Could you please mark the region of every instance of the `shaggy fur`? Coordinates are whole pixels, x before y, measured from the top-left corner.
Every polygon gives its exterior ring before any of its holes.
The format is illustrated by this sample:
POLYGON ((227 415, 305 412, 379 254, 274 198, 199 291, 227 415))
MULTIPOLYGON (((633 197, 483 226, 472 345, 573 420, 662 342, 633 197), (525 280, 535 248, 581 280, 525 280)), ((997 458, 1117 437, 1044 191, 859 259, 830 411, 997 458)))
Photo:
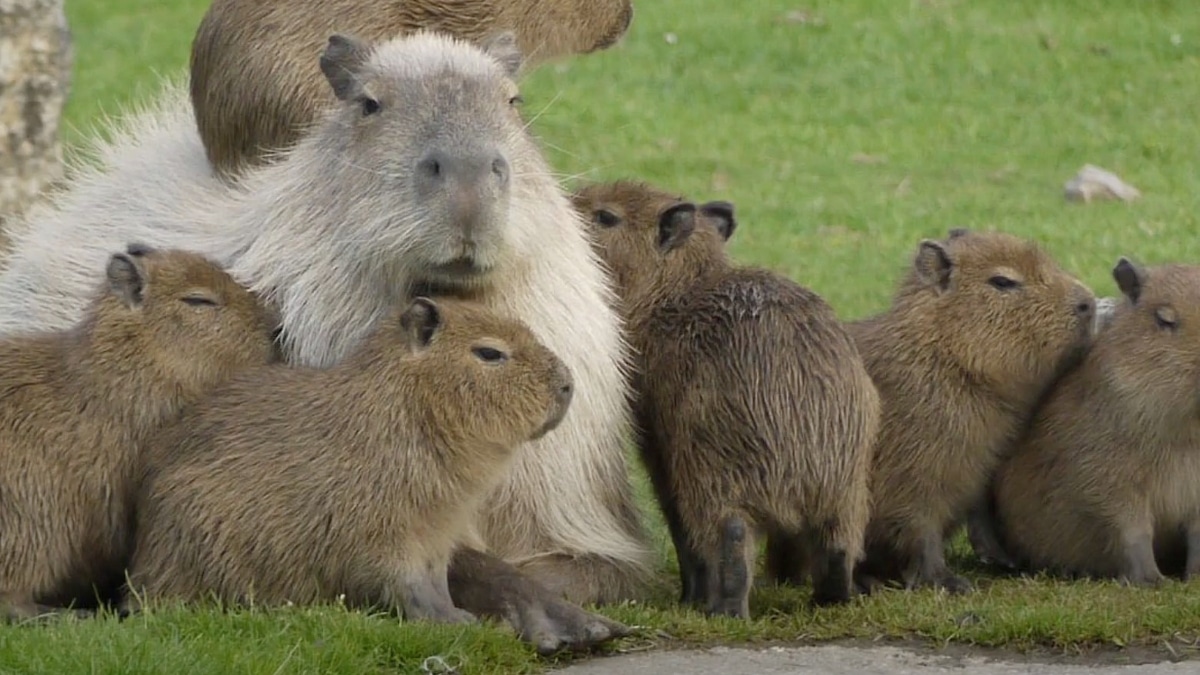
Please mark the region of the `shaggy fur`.
POLYGON ((522 452, 484 507, 478 527, 489 548, 574 602, 610 601, 636 594, 649 560, 622 446, 630 433, 625 381, 626 353, 607 280, 591 248, 583 226, 514 107, 517 88, 512 78, 521 60, 510 35, 491 42, 485 50, 442 35, 420 33, 371 47, 346 36, 330 40, 320 64, 339 102, 281 161, 242 176, 235 185, 225 186, 210 173, 185 90, 169 84, 157 104, 113 130, 111 142, 96 141, 99 163, 80 167, 63 192, 21 226, 0 279, 0 330, 62 328, 79 319, 107 251, 133 237, 156 245, 186 247, 212 257, 278 309, 282 318, 282 347, 289 363, 328 368, 349 355, 397 303, 421 291, 473 296, 502 315, 523 320, 543 343, 562 358, 575 378, 576 402, 560 426, 522 452), (479 207, 468 231, 454 221, 456 197, 444 191, 422 192, 421 163, 434 150, 465 161, 500 153, 508 179, 472 194, 479 207))
POLYGON ((112 598, 123 579, 132 529, 131 492, 147 441, 152 434, 239 370, 272 361, 274 320, 255 297, 209 261, 183 251, 154 251, 136 244, 102 264, 96 291, 78 326, 59 332, 32 333, 0 340, 0 560, 0 604, 7 619, 26 618, 64 606, 89 607, 112 598))
MULTIPOLYGON (((769 271, 734 266, 724 246, 736 227, 733 206, 726 202, 693 203, 643 183, 622 181, 583 187, 574 196, 575 207, 591 220, 598 252, 615 277, 630 340, 637 354, 635 395, 640 447, 673 537, 680 564, 683 602, 702 604, 708 612, 747 618, 756 557, 755 529, 770 530, 773 537, 795 537, 816 552, 812 572, 816 604, 844 603, 851 597, 853 565, 860 559, 869 510, 868 482, 872 447, 880 415, 880 399, 851 338, 829 305, 812 291, 769 271)), ((808 560, 792 560, 786 564, 800 575, 808 560)))

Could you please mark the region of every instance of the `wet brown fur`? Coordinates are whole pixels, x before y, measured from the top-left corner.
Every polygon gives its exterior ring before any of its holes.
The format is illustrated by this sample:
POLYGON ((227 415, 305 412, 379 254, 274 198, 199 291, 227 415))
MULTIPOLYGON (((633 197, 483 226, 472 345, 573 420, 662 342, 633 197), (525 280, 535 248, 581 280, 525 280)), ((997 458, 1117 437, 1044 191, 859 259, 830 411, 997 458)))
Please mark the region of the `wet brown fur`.
POLYGON ((865 589, 880 581, 902 581, 906 587, 934 586, 953 592, 969 592, 970 582, 950 571, 944 559, 944 541, 964 520, 968 511, 982 500, 996 466, 1011 448, 1047 388, 1079 358, 1089 341, 1095 302, 1093 293, 1032 242, 1005 233, 954 230, 944 240, 922 240, 890 307, 886 312, 849 325, 883 401, 883 419, 875 452, 871 485, 873 511, 866 539, 866 557, 855 575, 865 589))
POLYGON ((53 333, 30 333, 0 341, 0 528, 0 601, 6 619, 28 618, 71 605, 83 609, 111 599, 122 581, 130 534, 131 489, 148 436, 241 368, 272 361, 274 320, 255 296, 206 259, 191 253, 134 246, 109 258, 106 283, 82 321, 74 329, 53 333))
POLYGON ((229 603, 281 604, 331 601, 343 593, 349 606, 400 610, 409 619, 468 622, 473 616, 453 606, 447 586, 447 562, 458 543, 478 543, 471 528, 477 506, 504 475, 518 446, 555 428, 565 415, 571 399, 572 377, 564 364, 521 321, 504 318, 473 302, 418 298, 383 322, 353 355, 331 368, 274 367, 243 375, 191 411, 154 443, 138 503, 138 533, 130 571, 134 607, 145 597, 193 601, 214 597, 229 603))
POLYGON ((634 402, 639 431, 639 445, 672 532, 680 562, 683 602, 703 604, 708 612, 746 617, 756 554, 755 529, 783 532, 807 539, 819 554, 813 577, 815 601, 822 604, 848 601, 852 588, 852 568, 861 555, 869 508, 870 455, 879 418, 880 399, 851 339, 830 306, 812 291, 767 270, 735 266, 726 253, 726 242, 736 226, 732 205, 722 201, 698 205, 645 183, 622 181, 581 187, 572 200, 591 225, 598 252, 614 276, 630 341, 637 355, 634 402))
POLYGON ((1020 566, 1077 575, 1119 579, 1135 585, 1158 585, 1166 573, 1194 577, 1200 570, 1200 370, 1200 266, 1168 265, 1142 268, 1122 258, 1112 272, 1124 296, 1082 363, 1061 381, 1035 419, 1028 436, 998 472, 995 497, 1003 545, 1020 566), (1186 547, 1186 561, 1171 558, 1186 547))
POLYGON ((318 117, 322 109, 335 103, 322 76, 313 62, 332 33, 351 33, 374 43, 425 28, 479 43, 505 30, 515 31, 521 51, 527 56, 526 69, 551 59, 609 48, 626 33, 634 15, 630 0, 213 0, 194 37, 190 61, 191 93, 199 130, 211 164, 222 174, 231 175, 263 162, 273 152, 290 146, 318 117))

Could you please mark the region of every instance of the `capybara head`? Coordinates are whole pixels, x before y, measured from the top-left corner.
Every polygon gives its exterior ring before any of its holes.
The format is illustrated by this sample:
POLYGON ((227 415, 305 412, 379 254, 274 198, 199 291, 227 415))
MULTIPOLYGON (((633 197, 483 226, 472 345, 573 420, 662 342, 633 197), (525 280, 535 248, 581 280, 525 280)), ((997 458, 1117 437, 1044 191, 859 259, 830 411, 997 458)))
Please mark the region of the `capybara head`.
POLYGON ((521 234, 512 224, 524 215, 510 212, 515 199, 534 199, 522 193, 522 179, 547 170, 518 110, 521 98, 514 78, 523 60, 512 32, 500 33, 480 46, 445 35, 423 31, 374 46, 349 35, 332 35, 318 62, 338 102, 316 134, 327 137, 321 160, 357 198, 373 211, 394 214, 394 218, 365 217, 363 227, 381 227, 388 231, 343 234, 358 240, 387 243, 411 265, 419 281, 451 287, 481 285, 521 234))
POLYGON ((573 377, 564 363, 537 339, 522 321, 502 317, 480 304, 447 298, 418 297, 396 315, 373 337, 372 358, 379 368, 398 368, 413 393, 413 406, 425 437, 442 438, 447 444, 493 442, 503 447, 542 437, 560 424, 568 411, 573 394, 573 377))
POLYGON ((1094 292, 1066 271, 1034 242, 1005 233, 974 231, 956 228, 943 240, 921 240, 908 275, 901 285, 894 308, 913 321, 928 343, 963 369, 969 378, 978 378, 994 391, 1023 398, 1037 395, 1065 369, 1079 360, 1091 341, 1095 303, 1094 292))
POLYGON ((1090 360, 1102 370, 1106 381, 1123 399, 1144 407, 1148 419, 1161 415, 1182 415, 1191 419, 1200 404, 1200 267, 1177 264, 1143 267, 1122 256, 1113 269, 1113 276, 1123 297, 1114 309, 1109 325, 1097 338, 1090 360))
POLYGON ((274 342, 278 319, 257 297, 209 259, 185 250, 155 248, 136 243, 128 245, 125 251, 112 254, 107 262, 105 287, 92 320, 91 339, 98 358, 103 356, 105 347, 136 344, 139 357, 146 359, 156 376, 172 379, 182 390, 194 393, 219 383, 241 368, 272 362, 276 357, 274 342))
POLYGON ((733 204, 723 201, 711 201, 699 205, 645 183, 633 181, 616 181, 582 186, 572 196, 572 204, 589 225, 594 248, 612 274, 620 296, 631 303, 637 303, 691 281, 726 258, 725 245, 737 226, 733 204))

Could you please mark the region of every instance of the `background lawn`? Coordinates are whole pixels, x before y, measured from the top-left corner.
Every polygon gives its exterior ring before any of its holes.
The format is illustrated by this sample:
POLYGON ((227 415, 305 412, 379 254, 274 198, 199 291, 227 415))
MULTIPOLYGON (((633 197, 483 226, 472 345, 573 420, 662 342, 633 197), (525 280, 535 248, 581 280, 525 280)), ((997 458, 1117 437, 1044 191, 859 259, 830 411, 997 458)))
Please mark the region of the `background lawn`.
MULTIPOLYGON (((1083 0, 944 0, 811 2, 700 0, 641 0, 627 41, 611 51, 543 67, 525 82, 526 109, 559 172, 589 179, 640 177, 699 199, 727 199, 736 203, 741 225, 732 244, 736 257, 781 271, 816 289, 848 320, 882 309, 917 240, 959 226, 1000 229, 1036 238, 1102 296, 1116 293, 1109 270, 1123 254, 1147 263, 1200 260, 1200 131, 1194 113, 1200 109, 1200 12, 1190 0, 1097 3, 1083 0), (1136 203, 1069 204, 1062 199, 1062 184, 1087 162, 1113 170, 1145 193, 1136 203)), ((802 608, 807 592, 760 589, 753 599, 754 622, 712 621, 673 609, 673 560, 649 500, 664 563, 663 589, 654 603, 603 610, 648 630, 618 646, 628 648, 683 641, 791 640, 885 636, 1072 651, 1107 645, 1144 645, 1184 653, 1200 638, 1200 584, 1172 584, 1154 592, 1123 589, 1112 584, 983 578, 961 554, 954 561, 980 581, 981 590, 967 599, 895 591, 815 615, 802 608)), ((533 672, 549 665, 500 631, 481 628, 436 630, 332 609, 269 612, 162 611, 130 620, 0 629, 0 672, 188 673, 417 672, 426 656, 442 654, 465 672, 533 672)), ((73 144, 106 114, 154 91, 156 76, 185 67, 193 32, 208 0, 66 0, 76 43, 76 72, 63 135, 73 144)))

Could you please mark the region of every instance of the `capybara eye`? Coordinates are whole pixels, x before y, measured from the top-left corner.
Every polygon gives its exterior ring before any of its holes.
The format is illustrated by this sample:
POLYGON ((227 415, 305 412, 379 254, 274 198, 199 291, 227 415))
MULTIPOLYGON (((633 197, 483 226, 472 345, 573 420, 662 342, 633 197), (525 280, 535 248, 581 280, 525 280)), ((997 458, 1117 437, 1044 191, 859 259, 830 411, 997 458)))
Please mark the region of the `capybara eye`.
POLYGON ((368 97, 363 97, 360 102, 362 108, 363 116, 368 116, 378 112, 380 109, 380 103, 375 99, 368 97))
POLYGON ((1172 308, 1163 306, 1156 309, 1155 314, 1155 319, 1158 326, 1164 329, 1173 329, 1177 327, 1177 316, 1175 312, 1172 308))
POLYGON ((482 361, 494 363, 502 362, 507 359, 507 355, 500 350, 488 347, 475 347, 472 351, 474 355, 482 361))
POLYGON ((598 224, 604 227, 613 227, 620 223, 620 218, 615 214, 608 210, 600 209, 595 212, 595 219, 598 224))
POLYGON ((217 302, 213 299, 205 296, 194 295, 192 296, 184 296, 181 300, 186 304, 193 306, 216 306, 217 302))
POLYGON ((990 278, 988 282, 994 287, 1001 290, 1007 290, 1015 288, 1020 284, 1017 281, 1002 275, 997 275, 990 278))

